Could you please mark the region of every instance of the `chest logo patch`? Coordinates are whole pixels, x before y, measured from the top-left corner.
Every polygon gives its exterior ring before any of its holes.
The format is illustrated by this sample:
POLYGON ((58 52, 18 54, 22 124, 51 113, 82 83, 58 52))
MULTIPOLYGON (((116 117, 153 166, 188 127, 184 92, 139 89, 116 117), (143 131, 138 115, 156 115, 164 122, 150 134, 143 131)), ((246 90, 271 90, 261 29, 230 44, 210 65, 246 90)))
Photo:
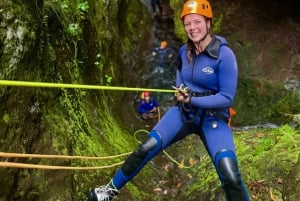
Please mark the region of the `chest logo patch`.
POLYGON ((214 73, 214 69, 210 67, 206 67, 202 69, 202 72, 205 74, 213 74, 214 73))

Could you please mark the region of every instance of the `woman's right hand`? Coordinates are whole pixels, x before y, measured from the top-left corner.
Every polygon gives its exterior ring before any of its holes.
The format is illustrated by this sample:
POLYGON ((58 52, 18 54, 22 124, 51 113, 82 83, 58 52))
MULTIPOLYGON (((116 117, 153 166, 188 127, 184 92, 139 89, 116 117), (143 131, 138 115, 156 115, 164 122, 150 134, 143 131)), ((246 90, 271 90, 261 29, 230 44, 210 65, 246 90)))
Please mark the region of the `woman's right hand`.
POLYGON ((182 87, 178 88, 174 86, 171 87, 174 89, 175 89, 175 95, 178 102, 180 102, 189 103, 190 101, 190 95, 188 91, 184 91, 183 92, 182 87))

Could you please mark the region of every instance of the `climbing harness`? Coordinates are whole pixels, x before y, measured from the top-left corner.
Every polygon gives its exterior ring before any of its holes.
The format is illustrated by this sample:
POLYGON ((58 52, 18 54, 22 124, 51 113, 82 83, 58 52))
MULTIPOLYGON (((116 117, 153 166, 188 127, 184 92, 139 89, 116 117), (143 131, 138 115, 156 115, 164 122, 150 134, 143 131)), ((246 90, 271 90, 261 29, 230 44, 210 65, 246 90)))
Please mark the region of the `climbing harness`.
MULTIPOLYGON (((182 102, 178 102, 177 105, 179 107, 181 115, 184 121, 188 123, 191 123, 196 119, 197 115, 197 109, 193 107, 189 107, 186 103, 182 102), (193 116, 191 119, 190 115, 194 115, 193 116)), ((181 95, 185 98, 189 98, 187 97, 191 96, 191 90, 183 84, 181 84, 177 90, 176 89, 175 96, 179 96, 181 95)))
MULTIPOLYGON (((183 102, 177 103, 178 108, 179 107, 182 117, 186 123, 192 123, 196 119, 199 114, 197 108, 189 106, 185 102, 183 102)), ((182 95, 188 97, 201 97, 213 95, 217 94, 215 92, 211 90, 207 90, 202 92, 196 92, 192 91, 187 87, 183 84, 181 84, 178 89, 175 93, 175 96, 182 95)), ((203 115, 216 117, 224 121, 230 125, 230 117, 236 113, 233 109, 234 108, 229 108, 229 112, 230 116, 228 119, 225 115, 221 114, 221 109, 205 109, 203 113, 203 115)))

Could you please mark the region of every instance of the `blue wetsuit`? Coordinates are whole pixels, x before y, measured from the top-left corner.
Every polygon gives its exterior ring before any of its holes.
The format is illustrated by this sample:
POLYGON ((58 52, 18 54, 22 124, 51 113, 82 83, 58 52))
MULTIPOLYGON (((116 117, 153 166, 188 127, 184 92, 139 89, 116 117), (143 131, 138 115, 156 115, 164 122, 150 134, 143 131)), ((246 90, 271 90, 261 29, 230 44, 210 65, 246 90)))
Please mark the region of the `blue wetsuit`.
POLYGON ((113 185, 119 189, 135 176, 148 161, 163 149, 193 133, 199 135, 204 144, 207 151, 213 162, 220 179, 228 201, 250 201, 249 196, 241 178, 238 166, 233 138, 231 130, 228 125, 226 120, 229 116, 229 108, 232 104, 236 93, 238 70, 236 59, 234 54, 223 37, 213 36, 212 40, 205 50, 198 55, 192 53, 192 59, 191 63, 188 62, 187 51, 187 45, 182 46, 179 51, 179 64, 177 72, 176 85, 178 88, 182 83, 192 91, 190 102, 183 107, 179 105, 171 107, 162 118, 154 127, 149 134, 149 138, 128 158, 112 180, 113 185), (183 109, 188 108, 188 110, 183 109))
POLYGON ((158 107, 158 103, 155 98, 151 97, 148 103, 147 101, 143 99, 139 104, 138 108, 138 112, 141 114, 147 113, 149 112, 156 107, 158 107))

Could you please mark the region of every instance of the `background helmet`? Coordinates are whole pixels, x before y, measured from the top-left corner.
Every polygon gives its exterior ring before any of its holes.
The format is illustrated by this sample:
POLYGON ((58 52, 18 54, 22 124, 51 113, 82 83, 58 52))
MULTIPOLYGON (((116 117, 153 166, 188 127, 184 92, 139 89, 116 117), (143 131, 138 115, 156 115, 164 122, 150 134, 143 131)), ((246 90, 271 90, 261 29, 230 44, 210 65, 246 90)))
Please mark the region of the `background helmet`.
POLYGON ((143 97, 145 98, 146 97, 150 97, 150 92, 146 91, 144 92, 143 93, 143 97))
POLYGON ((180 17, 182 21, 184 17, 184 16, 190 14, 199 14, 204 16, 210 19, 213 18, 213 14, 211 6, 208 0, 189 0, 185 2, 183 8, 183 9, 180 17))
POLYGON ((160 48, 162 49, 166 48, 168 44, 167 41, 161 41, 160 48))

